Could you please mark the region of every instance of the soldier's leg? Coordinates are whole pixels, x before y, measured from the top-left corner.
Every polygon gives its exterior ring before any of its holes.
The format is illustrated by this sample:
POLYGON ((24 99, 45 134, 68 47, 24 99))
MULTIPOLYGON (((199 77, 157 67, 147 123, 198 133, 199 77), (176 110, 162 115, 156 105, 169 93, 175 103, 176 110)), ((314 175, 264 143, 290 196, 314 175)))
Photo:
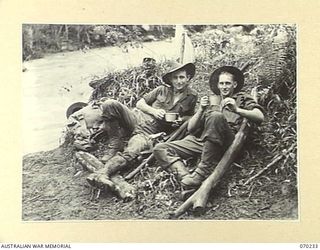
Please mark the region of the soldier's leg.
POLYGON ((155 157, 162 168, 172 172, 176 175, 178 179, 180 179, 189 173, 182 160, 183 159, 193 158, 199 156, 203 147, 203 143, 195 137, 191 135, 187 135, 184 139, 165 143, 160 143, 156 145, 153 151, 155 157))
POLYGON ((201 160, 199 164, 193 173, 184 177, 181 183, 187 187, 193 187, 201 185, 202 181, 208 177, 211 174, 223 155, 226 150, 231 144, 234 138, 234 135, 225 118, 220 112, 211 112, 206 118, 205 126, 202 138, 204 142, 203 148, 201 156, 201 160))
POLYGON ((132 111, 127 107, 119 102, 115 100, 110 99, 103 102, 100 107, 102 111, 102 117, 104 121, 103 129, 107 132, 109 141, 108 142, 108 149, 105 155, 100 159, 104 162, 107 162, 110 158, 123 149, 124 144, 122 138, 124 136, 130 136, 134 129, 137 123, 134 115, 132 111), (122 131, 125 131, 125 135, 122 134, 122 131))
POLYGON ((138 157, 142 151, 151 149, 153 145, 153 141, 149 138, 149 136, 142 133, 141 133, 133 135, 128 142, 127 146, 123 152, 120 154, 128 161, 126 162, 130 162, 138 157))
POLYGON ((124 147, 123 136, 121 128, 119 124, 118 120, 107 120, 109 121, 105 121, 103 126, 103 130, 106 131, 108 138, 108 142, 107 149, 101 160, 104 164, 106 162, 118 152, 120 152, 124 147))
POLYGON ((87 181, 92 185, 95 183, 104 183, 104 181, 108 181, 108 178, 113 175, 117 172, 127 167, 130 162, 138 156, 141 151, 148 149, 152 146, 152 144, 148 137, 142 134, 137 134, 130 138, 128 145, 123 152, 119 152, 105 163, 105 167, 92 174, 87 177, 87 181))
POLYGON ((116 120, 118 121, 120 126, 125 129, 128 133, 128 135, 131 135, 137 123, 136 118, 133 112, 127 107, 119 102, 115 100, 110 99, 105 101, 100 105, 102 112, 102 116, 105 121, 110 121, 116 120))

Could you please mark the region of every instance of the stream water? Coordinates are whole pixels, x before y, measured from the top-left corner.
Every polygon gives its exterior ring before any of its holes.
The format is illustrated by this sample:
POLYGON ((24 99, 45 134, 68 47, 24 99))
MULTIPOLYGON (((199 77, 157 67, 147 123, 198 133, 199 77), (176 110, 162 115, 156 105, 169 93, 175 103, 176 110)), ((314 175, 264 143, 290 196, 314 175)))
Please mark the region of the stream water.
POLYGON ((107 72, 119 70, 132 66, 141 65, 143 57, 152 57, 159 61, 175 57, 177 52, 169 41, 160 41, 158 42, 145 43, 142 48, 130 48, 128 53, 124 53, 121 48, 115 47, 110 47, 80 51, 60 53, 48 55, 43 58, 24 62, 23 65, 26 69, 22 74, 22 121, 23 144, 22 152, 24 154, 53 149, 59 146, 59 139, 66 120, 65 112, 71 103, 79 101, 87 102, 92 90, 88 84, 94 76, 104 76, 107 72))

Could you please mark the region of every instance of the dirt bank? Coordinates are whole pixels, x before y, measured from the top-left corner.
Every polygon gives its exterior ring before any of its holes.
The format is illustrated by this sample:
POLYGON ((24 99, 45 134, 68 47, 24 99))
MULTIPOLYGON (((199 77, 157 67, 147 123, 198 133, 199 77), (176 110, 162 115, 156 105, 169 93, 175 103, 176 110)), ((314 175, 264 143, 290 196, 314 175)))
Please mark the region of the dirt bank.
MULTIPOLYGON (((31 154, 24 157, 23 166, 23 188, 22 219, 27 221, 68 220, 83 220, 148 219, 168 219, 169 213, 183 203, 178 198, 178 184, 167 174, 155 166, 145 171, 130 182, 138 187, 138 198, 129 202, 124 202, 113 195, 109 193, 102 192, 99 199, 91 201, 91 190, 85 179, 88 173, 82 170, 81 166, 75 163, 72 150, 64 148, 58 148, 50 151, 31 154)), ((200 217, 195 217, 192 213, 183 215, 180 219, 203 219, 226 220, 253 219, 257 220, 264 219, 298 219, 297 193, 284 182, 276 181, 277 176, 270 176, 266 179, 262 179, 260 184, 251 185, 247 187, 241 187, 240 181, 247 178, 249 167, 242 169, 235 166, 211 194, 206 213, 200 217)), ((245 161, 242 166, 246 165, 245 161)))

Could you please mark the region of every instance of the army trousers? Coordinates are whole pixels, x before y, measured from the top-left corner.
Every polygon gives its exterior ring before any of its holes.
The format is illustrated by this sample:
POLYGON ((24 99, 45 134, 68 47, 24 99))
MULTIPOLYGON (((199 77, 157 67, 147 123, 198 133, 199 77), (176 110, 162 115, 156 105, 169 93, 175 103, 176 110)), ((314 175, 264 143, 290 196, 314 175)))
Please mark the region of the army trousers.
POLYGON ((234 138, 234 133, 228 124, 222 113, 217 111, 213 111, 205 114, 204 119, 204 127, 200 138, 193 135, 187 135, 184 139, 170 142, 159 143, 154 148, 154 155, 161 167, 165 169, 175 162, 191 158, 202 157, 198 167, 211 168, 212 164, 218 162, 225 151, 231 144, 234 138), (218 152, 212 151, 212 144, 219 148, 218 152))
POLYGON ((123 152, 119 152, 117 156, 121 156, 128 161, 131 161, 139 155, 141 151, 151 149, 153 142, 146 133, 133 133, 138 125, 143 124, 147 121, 153 119, 152 117, 137 109, 130 109, 116 100, 110 100, 105 101, 101 106, 102 112, 102 116, 104 120, 105 125, 105 129, 110 137, 111 144, 117 145, 120 139, 119 131, 122 130, 126 135, 130 137, 127 145, 124 149, 123 152))

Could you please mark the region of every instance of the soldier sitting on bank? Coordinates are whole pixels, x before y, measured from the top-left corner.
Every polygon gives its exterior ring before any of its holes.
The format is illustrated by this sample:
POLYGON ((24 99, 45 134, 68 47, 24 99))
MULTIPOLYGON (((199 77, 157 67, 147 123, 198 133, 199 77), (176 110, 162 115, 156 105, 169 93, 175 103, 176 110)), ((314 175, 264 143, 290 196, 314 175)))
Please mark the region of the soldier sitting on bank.
POLYGON ((113 100, 107 100, 101 104, 103 123, 104 128, 108 134, 117 137, 119 132, 119 127, 123 128, 129 133, 133 133, 126 146, 123 152, 119 152, 114 155, 107 155, 102 159, 106 162, 104 168, 97 171, 91 174, 87 177, 87 181, 93 186, 99 186, 108 181, 109 177, 126 167, 143 151, 152 148, 153 144, 150 135, 156 134, 160 132, 171 133, 183 122, 194 114, 195 107, 197 100, 197 94, 189 88, 189 82, 195 73, 195 68, 194 64, 190 63, 182 65, 174 62, 169 72, 163 75, 162 79, 165 84, 158 87, 143 96, 138 102, 136 106, 139 111, 133 111, 117 101, 113 100), (179 114, 179 119, 172 122, 166 122, 164 118, 167 112, 173 112, 179 114))
POLYGON ((243 74, 239 69, 229 66, 224 66, 214 71, 209 79, 210 87, 214 94, 209 97, 206 96, 201 98, 199 108, 193 117, 188 121, 188 130, 189 134, 184 139, 170 142, 166 142, 157 144, 154 149, 154 156, 163 168, 176 174, 182 185, 186 189, 198 187, 213 171, 227 149, 231 144, 243 118, 247 118, 250 121, 259 123, 264 120, 263 109, 252 97, 240 91, 244 83, 244 78, 243 74), (200 162, 194 171, 190 174, 182 160, 201 156, 200 162))

